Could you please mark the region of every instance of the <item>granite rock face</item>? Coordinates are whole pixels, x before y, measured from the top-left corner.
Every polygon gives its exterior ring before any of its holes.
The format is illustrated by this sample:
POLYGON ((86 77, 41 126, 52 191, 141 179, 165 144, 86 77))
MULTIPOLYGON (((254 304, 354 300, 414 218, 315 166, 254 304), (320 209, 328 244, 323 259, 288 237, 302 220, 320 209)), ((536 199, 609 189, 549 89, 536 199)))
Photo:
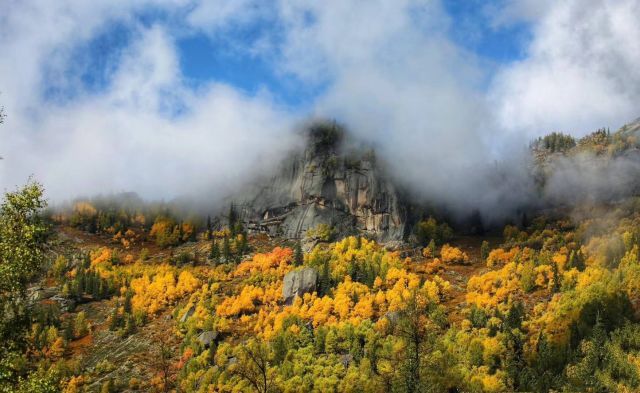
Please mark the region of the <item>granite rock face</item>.
POLYGON ((284 278, 283 287, 283 299, 286 304, 292 304, 296 296, 301 297, 306 293, 310 293, 316 290, 316 286, 318 281, 318 273, 315 269, 307 267, 302 269, 289 272, 284 278))
POLYGON ((407 230, 407 209, 398 191, 378 162, 372 149, 361 147, 348 146, 343 131, 334 125, 322 125, 311 128, 304 151, 294 153, 283 162, 278 172, 272 177, 258 182, 233 201, 249 230, 267 233, 293 239, 304 239, 309 230, 324 224, 332 228, 336 235, 363 234, 382 242, 404 239, 407 230))

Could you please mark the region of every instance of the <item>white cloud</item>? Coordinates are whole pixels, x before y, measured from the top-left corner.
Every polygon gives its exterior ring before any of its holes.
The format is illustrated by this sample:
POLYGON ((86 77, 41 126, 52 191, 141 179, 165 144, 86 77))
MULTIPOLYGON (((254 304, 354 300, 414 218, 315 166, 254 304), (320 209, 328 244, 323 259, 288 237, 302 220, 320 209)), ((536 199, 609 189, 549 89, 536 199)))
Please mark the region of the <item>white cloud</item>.
MULTIPOLYGON (((275 164, 274 157, 279 157, 291 142, 292 114, 274 103, 267 92, 249 96, 228 85, 211 83, 194 90, 187 87, 182 79, 176 47, 165 26, 157 25, 147 28, 138 24, 131 15, 137 10, 123 2, 69 2, 20 2, 1 18, 7 22, 0 34, 0 45, 7 54, 0 61, 0 88, 9 119, 1 128, 0 150, 5 159, 0 162, 0 188, 10 188, 22 183, 32 174, 46 186, 49 196, 55 200, 103 192, 135 191, 146 197, 165 198, 201 192, 203 197, 213 203, 240 182, 275 164), (68 75, 67 67, 75 61, 73 49, 91 39, 115 20, 128 24, 134 37, 110 71, 109 82, 103 92, 89 92, 83 89, 75 75, 68 75), (43 88, 54 83, 58 85, 77 84, 74 98, 61 103, 43 98, 43 88), (57 80, 43 80, 46 76, 57 80)), ((166 4, 173 10, 183 4, 166 4)))
POLYGON ((494 3, 488 2, 485 6, 485 11, 491 22, 493 28, 499 28, 520 23, 536 23, 547 13, 553 4, 555 0, 504 0, 494 3))
POLYGON ((193 27, 211 34, 215 34, 222 30, 234 27, 250 24, 258 18, 262 18, 267 11, 268 3, 257 0, 218 0, 214 1, 204 1, 195 3, 187 16, 188 23, 193 27))
POLYGON ((524 59, 506 67, 496 76, 491 95, 497 111, 497 117, 501 126, 514 132, 536 135, 556 130, 579 134, 583 134, 603 126, 617 127, 639 115, 640 90, 640 4, 635 0, 594 0, 584 1, 570 0, 554 3, 533 27, 533 38, 524 59))
MULTIPOLYGON (((391 164, 393 178, 406 182, 412 189, 438 201, 456 205, 473 203, 478 207, 490 204, 482 199, 490 193, 495 196, 484 177, 495 168, 496 151, 490 145, 501 138, 502 132, 491 125, 490 109, 486 105, 481 83, 486 76, 477 57, 454 44, 446 33, 453 23, 439 2, 414 0, 394 1, 329 1, 322 4, 291 0, 282 0, 278 14, 286 28, 278 64, 284 72, 288 72, 305 81, 325 86, 324 94, 316 101, 315 114, 322 117, 337 117, 353 132, 376 145, 382 158, 391 164)), ((521 139, 517 144, 526 145, 521 139)))
POLYGON ((292 125, 305 115, 337 118, 358 135, 376 144, 395 170, 393 174, 430 196, 457 204, 485 207, 504 202, 505 195, 528 191, 519 178, 501 182, 490 180, 522 173, 519 157, 529 138, 555 129, 581 133, 605 125, 615 126, 635 116, 640 96, 640 6, 633 0, 506 1, 502 8, 493 10, 495 28, 523 22, 532 23, 532 37, 524 59, 502 67, 496 75, 488 75, 483 60, 455 44, 448 34, 457 27, 438 0, 329 0, 321 3, 301 0, 280 0, 268 4, 253 0, 207 2, 195 0, 150 0, 143 2, 62 0, 58 1, 30 0, 14 3, 0 11, 0 91, 9 118, 1 131, 0 189, 22 183, 30 173, 42 181, 55 199, 99 192, 136 190, 145 196, 173 197, 185 191, 204 192, 212 196, 255 173, 257 158, 272 164, 289 145, 292 125), (251 56, 263 56, 283 78, 293 78, 322 92, 311 105, 311 113, 300 114, 278 106, 267 90, 251 96, 225 84, 213 83, 194 89, 183 81, 175 38, 196 31, 217 39, 235 41, 234 48, 251 56), (77 75, 68 75, 68 64, 84 64, 76 49, 105 31, 116 22, 126 24, 134 37, 107 70, 108 82, 103 91, 87 92, 77 75), (165 11, 170 16, 149 27, 142 24, 134 15, 149 6, 165 11), (59 102, 43 99, 44 87, 63 86, 77 94, 68 102, 59 102), (263 32, 251 43, 233 34, 252 26, 263 32), (507 162, 505 170, 495 171, 494 160, 507 162), (483 82, 493 80, 489 92, 483 82))

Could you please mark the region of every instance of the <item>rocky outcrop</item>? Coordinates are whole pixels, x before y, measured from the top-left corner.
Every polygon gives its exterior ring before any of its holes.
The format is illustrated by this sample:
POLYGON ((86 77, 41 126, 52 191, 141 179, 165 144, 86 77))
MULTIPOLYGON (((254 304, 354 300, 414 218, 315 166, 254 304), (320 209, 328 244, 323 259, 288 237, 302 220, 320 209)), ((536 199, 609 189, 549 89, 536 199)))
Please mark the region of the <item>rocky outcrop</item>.
POLYGON ((310 129, 306 149, 285 160, 277 174, 254 185, 233 201, 249 229, 289 238, 305 238, 309 230, 325 224, 334 230, 336 235, 363 234, 384 242, 392 240, 403 240, 407 225, 406 218, 407 210, 397 190, 377 161, 373 150, 361 147, 350 147, 342 130, 334 125, 321 125, 310 129))
POLYGON ((302 269, 289 272, 284 278, 283 287, 283 299, 286 304, 292 304, 296 296, 302 297, 305 293, 309 293, 315 291, 318 280, 318 272, 312 268, 307 267, 302 269))
POLYGON ((75 299, 63 296, 57 287, 49 287, 47 288, 39 286, 34 286, 27 289, 27 297, 31 305, 47 300, 58 303, 61 311, 68 312, 73 310, 78 302, 82 302, 84 298, 75 299))

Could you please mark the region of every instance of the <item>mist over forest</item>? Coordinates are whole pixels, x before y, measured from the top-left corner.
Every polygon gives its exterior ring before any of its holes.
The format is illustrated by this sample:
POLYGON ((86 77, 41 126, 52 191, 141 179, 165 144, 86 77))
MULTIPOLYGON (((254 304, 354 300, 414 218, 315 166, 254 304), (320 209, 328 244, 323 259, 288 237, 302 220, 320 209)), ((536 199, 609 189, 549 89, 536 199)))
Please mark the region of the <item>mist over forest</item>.
POLYGON ((7 1, 0 14, 0 393, 222 392, 227 393, 361 392, 365 393, 640 392, 640 25, 639 0, 331 0, 320 2, 297 0, 149 0, 134 2, 118 0, 7 1))

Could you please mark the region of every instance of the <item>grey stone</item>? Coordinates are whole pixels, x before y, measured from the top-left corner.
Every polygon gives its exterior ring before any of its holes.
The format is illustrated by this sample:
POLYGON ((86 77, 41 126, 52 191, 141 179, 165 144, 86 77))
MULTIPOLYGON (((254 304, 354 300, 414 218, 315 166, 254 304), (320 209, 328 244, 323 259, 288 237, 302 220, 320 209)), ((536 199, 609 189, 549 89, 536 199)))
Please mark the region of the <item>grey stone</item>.
POLYGON ((387 311, 389 312, 385 313, 384 317, 388 319, 391 324, 393 324, 397 323, 400 317, 400 315, 398 311, 387 311))
POLYGON ((213 331, 206 331, 202 333, 197 337, 198 342, 206 348, 210 347, 212 343, 216 341, 218 337, 218 333, 213 331))
POLYGON ((59 304, 61 311, 66 312, 72 311, 75 309, 76 305, 76 301, 73 299, 67 298, 60 295, 56 295, 49 298, 54 301, 55 301, 59 304))
POLYGON ((291 304, 296 296, 302 296, 306 293, 315 292, 318 279, 318 272, 312 268, 307 267, 301 269, 289 272, 284 278, 283 287, 283 299, 286 304, 291 304))
POLYGON ((193 305, 189 307, 189 308, 180 319, 181 324, 182 323, 186 322, 186 320, 194 314, 195 310, 195 305, 193 305))
POLYGON ((248 229, 255 232, 263 232, 271 235, 299 239, 305 238, 309 229, 313 229, 321 223, 334 228, 337 237, 359 233, 383 242, 394 240, 403 240, 408 229, 407 217, 408 205, 388 176, 387 172, 376 158, 372 150, 363 147, 349 148, 349 144, 339 137, 328 141, 320 134, 310 131, 305 151, 294 152, 283 161, 274 175, 259 179, 231 198, 248 229))

